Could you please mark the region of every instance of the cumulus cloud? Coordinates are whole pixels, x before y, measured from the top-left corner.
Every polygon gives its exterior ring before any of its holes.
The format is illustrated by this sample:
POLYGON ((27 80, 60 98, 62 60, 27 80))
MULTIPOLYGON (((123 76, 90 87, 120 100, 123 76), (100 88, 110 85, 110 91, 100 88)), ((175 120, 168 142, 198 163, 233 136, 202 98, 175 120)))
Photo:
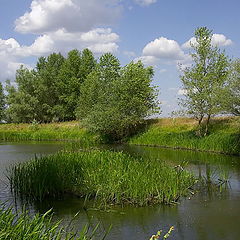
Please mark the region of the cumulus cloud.
POLYGON ((72 32, 79 31, 88 31, 95 27, 112 24, 120 15, 121 7, 118 0, 73 0, 33 0, 30 7, 30 11, 26 12, 23 16, 19 17, 15 22, 15 30, 21 33, 33 33, 40 34, 55 31, 60 28, 64 28, 68 31, 72 32))
POLYGON ((75 48, 81 50, 85 48, 89 48, 91 50, 96 54, 100 54, 108 52, 116 52, 118 48, 117 42, 119 41, 119 37, 115 32, 114 34, 110 28, 98 28, 92 30, 88 32, 76 32, 72 33, 67 31, 64 29, 60 29, 56 31, 40 36, 36 39, 32 45, 28 46, 23 46, 21 50, 20 55, 25 56, 35 55, 36 56, 48 54, 52 52, 60 52, 65 53, 75 48))
POLYGON ((185 55, 178 43, 174 40, 171 40, 164 37, 159 37, 161 38, 156 39, 153 41, 152 41, 145 46, 142 52, 143 54, 143 56, 152 56, 159 59, 177 60, 181 60, 184 59, 185 55))
POLYGON ((144 65, 148 66, 152 66, 156 65, 159 61, 159 59, 154 56, 142 56, 134 59, 134 62, 141 61, 144 65))
POLYGON ((0 38, 0 80, 4 80, 7 78, 13 78, 16 70, 22 63, 21 63, 24 58, 34 56, 38 57, 43 55, 47 55, 53 52, 60 52, 64 54, 71 50, 75 48, 81 50, 85 48, 89 48, 95 54, 102 54, 108 52, 116 52, 118 49, 118 45, 119 37, 115 32, 114 34, 110 28, 97 28, 87 32, 69 32, 64 29, 60 29, 54 32, 44 34, 36 38, 32 44, 28 46, 20 45, 15 39, 11 38, 6 40, 0 38))
POLYGON ((141 6, 147 6, 157 2, 157 0, 134 0, 135 2, 141 6))
POLYGON ((179 89, 177 93, 178 96, 185 96, 187 94, 187 90, 185 89, 179 89))
MULTIPOLYGON (((213 34, 211 42, 213 46, 217 46, 219 47, 224 46, 228 46, 233 44, 232 40, 227 38, 225 35, 221 34, 213 34)), ((182 46, 182 48, 185 49, 189 49, 194 45, 197 43, 195 37, 190 38, 187 42, 185 42, 182 46)))

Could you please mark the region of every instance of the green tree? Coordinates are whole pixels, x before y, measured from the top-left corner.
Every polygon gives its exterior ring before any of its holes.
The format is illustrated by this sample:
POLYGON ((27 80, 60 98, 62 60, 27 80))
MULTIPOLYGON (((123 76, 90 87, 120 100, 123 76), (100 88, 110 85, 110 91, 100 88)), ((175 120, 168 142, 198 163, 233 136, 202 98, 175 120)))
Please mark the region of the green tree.
POLYGON ((85 80, 89 73, 94 69, 96 62, 93 55, 91 51, 85 48, 82 53, 75 49, 69 52, 68 56, 63 65, 60 72, 59 80, 58 85, 60 94, 60 104, 62 107, 64 114, 64 120, 72 120, 76 119, 76 115, 75 111, 78 103, 78 97, 79 99, 81 85, 85 80))
POLYGON ((141 62, 135 63, 131 63, 124 67, 121 67, 118 59, 109 53, 102 56, 95 70, 89 74, 86 80, 81 87, 81 91, 77 113, 79 118, 83 125, 87 127, 91 131, 96 132, 110 140, 118 140, 123 138, 134 132, 137 128, 144 120, 147 117, 158 110, 158 105, 156 99, 156 90, 151 85, 153 74, 152 68, 145 68, 141 62))
POLYGON ((1 82, 0 83, 0 123, 3 119, 5 107, 5 98, 3 86, 1 82))
POLYGON ((231 63, 231 67, 229 76, 228 81, 229 79, 228 84, 225 92, 222 96, 223 110, 224 108, 225 112, 230 113, 237 116, 240 116, 240 59, 237 59, 231 63))
POLYGON ((191 55, 193 62, 192 66, 182 69, 183 73, 180 77, 182 82, 183 88, 186 92, 184 99, 179 103, 187 109, 187 113, 196 118, 201 126, 204 118, 206 117, 206 122, 203 134, 207 135, 209 122, 211 117, 221 112, 222 110, 221 101, 221 94, 224 90, 226 83, 229 70, 229 62, 227 57, 224 52, 217 47, 212 45, 212 31, 203 26, 195 30, 196 43, 191 44, 193 51, 190 55, 191 55))

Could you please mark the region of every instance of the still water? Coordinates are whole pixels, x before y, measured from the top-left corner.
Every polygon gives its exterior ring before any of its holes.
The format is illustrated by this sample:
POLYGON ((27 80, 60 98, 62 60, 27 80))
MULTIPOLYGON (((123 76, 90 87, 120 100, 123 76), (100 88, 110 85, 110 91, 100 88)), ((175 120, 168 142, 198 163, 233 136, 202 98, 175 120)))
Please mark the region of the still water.
MULTIPOLYGON (((36 204, 31 207, 31 211, 37 211, 44 212, 50 208, 53 208, 55 219, 63 219, 63 223, 69 223, 77 212, 79 212, 78 216, 74 218, 72 224, 79 229, 87 223, 94 228, 99 222, 99 231, 106 230, 112 225, 112 228, 106 239, 111 240, 148 240, 152 234, 161 229, 167 231, 170 226, 174 226, 175 230, 169 239, 180 240, 240 240, 240 158, 215 154, 188 151, 132 146, 117 146, 113 149, 127 152, 133 155, 139 155, 145 158, 156 158, 160 161, 165 161, 174 166, 179 165, 183 165, 197 176, 206 180, 210 180, 219 185, 224 182, 221 188, 213 188, 207 185, 202 191, 186 198, 182 198, 179 204, 174 206, 159 206, 141 207, 137 208, 128 206, 123 208, 119 207, 113 207, 105 211, 92 208, 85 208, 82 200, 71 196, 67 196, 63 199, 55 201, 46 201, 42 204, 36 204)), ((16 204, 16 199, 12 196, 8 187, 7 170, 11 165, 28 160, 36 155, 43 155, 53 153, 63 148, 63 144, 55 143, 2 143, 0 146, 0 201, 8 202, 10 205, 16 204)), ((19 208, 19 201, 17 205, 19 208)))

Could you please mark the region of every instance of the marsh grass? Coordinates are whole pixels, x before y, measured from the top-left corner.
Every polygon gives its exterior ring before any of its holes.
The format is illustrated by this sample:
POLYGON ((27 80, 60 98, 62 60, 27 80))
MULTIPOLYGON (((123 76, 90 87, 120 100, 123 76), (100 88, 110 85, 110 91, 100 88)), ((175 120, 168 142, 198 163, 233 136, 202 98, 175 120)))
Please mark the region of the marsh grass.
POLYGON ((70 230, 65 227, 62 227, 60 222, 52 222, 52 216, 51 211, 46 212, 45 214, 41 215, 39 213, 32 216, 25 210, 21 212, 14 213, 13 209, 9 208, 5 208, 4 206, 0 206, 0 239, 3 240, 20 240, 18 239, 27 240, 74 240, 72 239, 79 240, 89 240, 93 239, 95 232, 89 233, 87 224, 81 231, 75 232, 70 230))
POLYGON ((196 134, 197 130, 196 120, 184 118, 180 119, 162 119, 152 124, 147 128, 145 132, 138 135, 130 139, 129 142, 131 144, 146 145, 151 146, 159 146, 176 148, 196 150, 209 151, 217 152, 222 153, 240 155, 240 119, 236 117, 234 118, 217 118, 212 120, 210 127, 210 134, 206 136, 202 137, 196 134))
POLYGON ((189 194, 189 189, 195 182, 194 177, 189 173, 185 171, 179 171, 158 160, 135 158, 121 152, 117 152, 93 150, 94 151, 76 152, 60 152, 54 155, 34 159, 26 163, 20 164, 12 168, 9 177, 12 189, 19 196, 33 200, 41 201, 48 197, 59 197, 66 193, 72 193, 88 200, 93 199, 102 205, 115 204, 132 204, 141 206, 158 203, 170 204, 176 202, 180 197, 189 194))

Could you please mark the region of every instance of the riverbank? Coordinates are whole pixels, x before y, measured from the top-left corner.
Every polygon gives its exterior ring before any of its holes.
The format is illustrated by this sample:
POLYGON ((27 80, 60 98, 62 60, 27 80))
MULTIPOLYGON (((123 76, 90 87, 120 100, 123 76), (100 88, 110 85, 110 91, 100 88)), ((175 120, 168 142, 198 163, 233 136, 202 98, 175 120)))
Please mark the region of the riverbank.
POLYGON ((198 130, 198 125, 196 120, 188 118, 167 118, 163 119, 151 120, 152 123, 148 125, 145 131, 129 139, 129 144, 148 146, 162 147, 180 149, 186 149, 198 151, 206 151, 219 153, 236 155, 240 155, 240 117, 223 117, 221 118, 215 118, 211 120, 209 130, 209 134, 206 136, 198 136, 197 132, 198 130))
MULTIPOLYGON (((198 151, 204 151, 228 154, 236 155, 240 155, 240 117, 223 117, 221 118, 213 118, 210 123, 209 134, 203 137, 197 135, 198 125, 196 120, 188 118, 165 118, 152 120, 148 121, 147 127, 141 133, 134 136, 127 140, 127 143, 136 145, 162 147, 180 149, 186 149, 198 151)), ((76 120, 72 122, 42 124, 0 124, 0 141, 27 141, 31 140, 38 141, 50 140, 61 141, 76 141, 83 145, 92 145, 102 143, 101 139, 98 135, 89 133, 86 129, 81 126, 76 120)))
POLYGON ((57 123, 39 124, 0 124, 0 140, 3 141, 44 141, 77 141, 83 144, 91 143, 92 144, 100 142, 99 137, 88 132, 85 128, 81 127, 77 121, 70 122, 61 122, 57 123))

